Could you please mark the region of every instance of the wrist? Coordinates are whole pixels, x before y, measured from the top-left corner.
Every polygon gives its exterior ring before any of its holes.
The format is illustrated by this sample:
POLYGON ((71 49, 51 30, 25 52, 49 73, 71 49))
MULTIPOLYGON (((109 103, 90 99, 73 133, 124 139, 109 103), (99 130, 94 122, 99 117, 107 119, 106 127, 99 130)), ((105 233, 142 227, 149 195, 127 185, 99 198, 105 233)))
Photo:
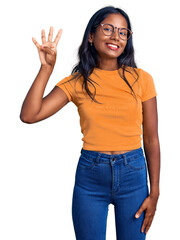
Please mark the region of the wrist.
POLYGON ((160 194, 159 187, 160 186, 153 186, 152 188, 151 186, 150 195, 156 198, 158 198, 160 194))
POLYGON ((150 193, 149 196, 151 199, 158 201, 159 197, 159 194, 155 193, 150 193))
POLYGON ((150 187, 151 191, 159 191, 159 183, 150 183, 150 187))
POLYGON ((53 71, 54 67, 51 66, 46 64, 41 64, 41 68, 40 66, 41 69, 46 71, 51 72, 53 71))

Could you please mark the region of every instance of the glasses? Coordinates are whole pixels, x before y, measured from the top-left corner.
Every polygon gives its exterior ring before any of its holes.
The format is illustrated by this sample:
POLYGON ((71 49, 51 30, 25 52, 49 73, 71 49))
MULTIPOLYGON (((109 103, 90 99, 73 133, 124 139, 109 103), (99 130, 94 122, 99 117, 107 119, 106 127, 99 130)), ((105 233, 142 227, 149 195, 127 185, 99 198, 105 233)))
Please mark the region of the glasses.
POLYGON ((106 36, 110 36, 114 33, 116 28, 119 30, 119 37, 123 40, 128 40, 131 36, 133 33, 133 32, 126 28, 119 28, 112 26, 114 25, 108 24, 100 24, 101 26, 101 28, 103 32, 106 36))

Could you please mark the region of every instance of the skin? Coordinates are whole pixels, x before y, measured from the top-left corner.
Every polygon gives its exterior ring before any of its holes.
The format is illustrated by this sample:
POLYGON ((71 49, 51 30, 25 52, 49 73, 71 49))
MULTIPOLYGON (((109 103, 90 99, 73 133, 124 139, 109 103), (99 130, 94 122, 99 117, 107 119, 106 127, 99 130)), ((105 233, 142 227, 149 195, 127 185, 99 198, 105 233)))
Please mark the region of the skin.
MULTIPOLYGON (((35 38, 31 39, 37 48, 41 64, 40 69, 25 98, 22 105, 20 116, 22 122, 30 124, 41 121, 53 115, 65 106, 69 101, 67 96, 61 88, 55 86, 47 96, 43 97, 47 83, 53 71, 55 65, 57 53, 57 46, 62 34, 62 29, 59 30, 54 41, 52 41, 53 35, 53 27, 50 27, 47 41, 44 30, 41 31, 42 46, 37 42, 35 38)), ((159 197, 159 185, 160 163, 160 151, 158 135, 158 126, 157 105, 156 96, 142 103, 143 113, 143 143, 147 162, 151 188, 150 195, 146 198, 137 212, 140 216, 144 210, 145 212, 145 218, 141 230, 147 233, 151 225, 156 209, 157 202, 159 197)), ((112 36, 105 36, 100 29, 99 27, 95 34, 89 34, 89 41, 92 41, 100 56, 99 68, 101 69, 110 71, 118 69, 117 58, 123 51, 127 43, 120 39, 117 30, 112 36), (121 47, 116 51, 109 50, 105 44, 106 41, 117 44, 121 47)), ((125 18, 120 14, 111 14, 101 23, 110 23, 118 27, 128 27, 125 18)), ((123 153, 127 150, 119 152, 112 151, 108 154, 123 153)))

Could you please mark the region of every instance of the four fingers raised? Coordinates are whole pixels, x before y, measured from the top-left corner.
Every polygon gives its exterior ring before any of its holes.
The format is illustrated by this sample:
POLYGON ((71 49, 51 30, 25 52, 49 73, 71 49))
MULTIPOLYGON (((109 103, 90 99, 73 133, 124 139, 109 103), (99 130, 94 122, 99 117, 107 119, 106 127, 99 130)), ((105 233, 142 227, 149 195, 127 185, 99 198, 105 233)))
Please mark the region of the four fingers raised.
MULTIPOLYGON (((58 34, 56 36, 54 41, 53 42, 54 43, 55 43, 57 47, 57 45, 59 41, 59 40, 61 37, 63 31, 61 28, 58 32, 58 34)), ((46 45, 46 40, 45 31, 44 29, 41 31, 42 45, 46 45)), ((48 37, 48 42, 52 42, 52 37, 53 39, 53 28, 51 25, 48 37)), ((35 38, 32 38, 32 40, 36 46, 38 48, 40 48, 41 47, 39 43, 37 42, 35 38)))

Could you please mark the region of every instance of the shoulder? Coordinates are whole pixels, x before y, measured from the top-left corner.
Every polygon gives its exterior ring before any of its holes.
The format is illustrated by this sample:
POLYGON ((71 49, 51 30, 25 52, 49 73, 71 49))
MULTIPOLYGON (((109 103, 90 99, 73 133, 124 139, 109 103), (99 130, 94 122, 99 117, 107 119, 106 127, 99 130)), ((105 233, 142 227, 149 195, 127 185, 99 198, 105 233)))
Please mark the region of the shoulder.
POLYGON ((134 75, 134 73, 138 74, 138 76, 140 76, 144 74, 145 72, 143 69, 129 66, 125 66, 127 67, 125 68, 127 72, 128 72, 134 75))
POLYGON ((76 72, 75 73, 68 75, 60 80, 58 83, 59 84, 68 84, 73 83, 79 78, 77 77, 81 75, 80 74, 76 72))
POLYGON ((129 67, 128 65, 127 69, 133 72, 134 71, 135 71, 140 75, 144 77, 147 76, 151 76, 151 74, 147 71, 141 68, 129 67))
POLYGON ((141 68, 137 68, 137 69, 139 76, 138 80, 141 85, 144 86, 148 84, 149 84, 149 83, 154 81, 152 75, 147 71, 141 68))
POLYGON ((138 68, 139 74, 142 75, 140 76, 144 78, 148 77, 152 77, 152 75, 147 71, 141 68, 138 68))

